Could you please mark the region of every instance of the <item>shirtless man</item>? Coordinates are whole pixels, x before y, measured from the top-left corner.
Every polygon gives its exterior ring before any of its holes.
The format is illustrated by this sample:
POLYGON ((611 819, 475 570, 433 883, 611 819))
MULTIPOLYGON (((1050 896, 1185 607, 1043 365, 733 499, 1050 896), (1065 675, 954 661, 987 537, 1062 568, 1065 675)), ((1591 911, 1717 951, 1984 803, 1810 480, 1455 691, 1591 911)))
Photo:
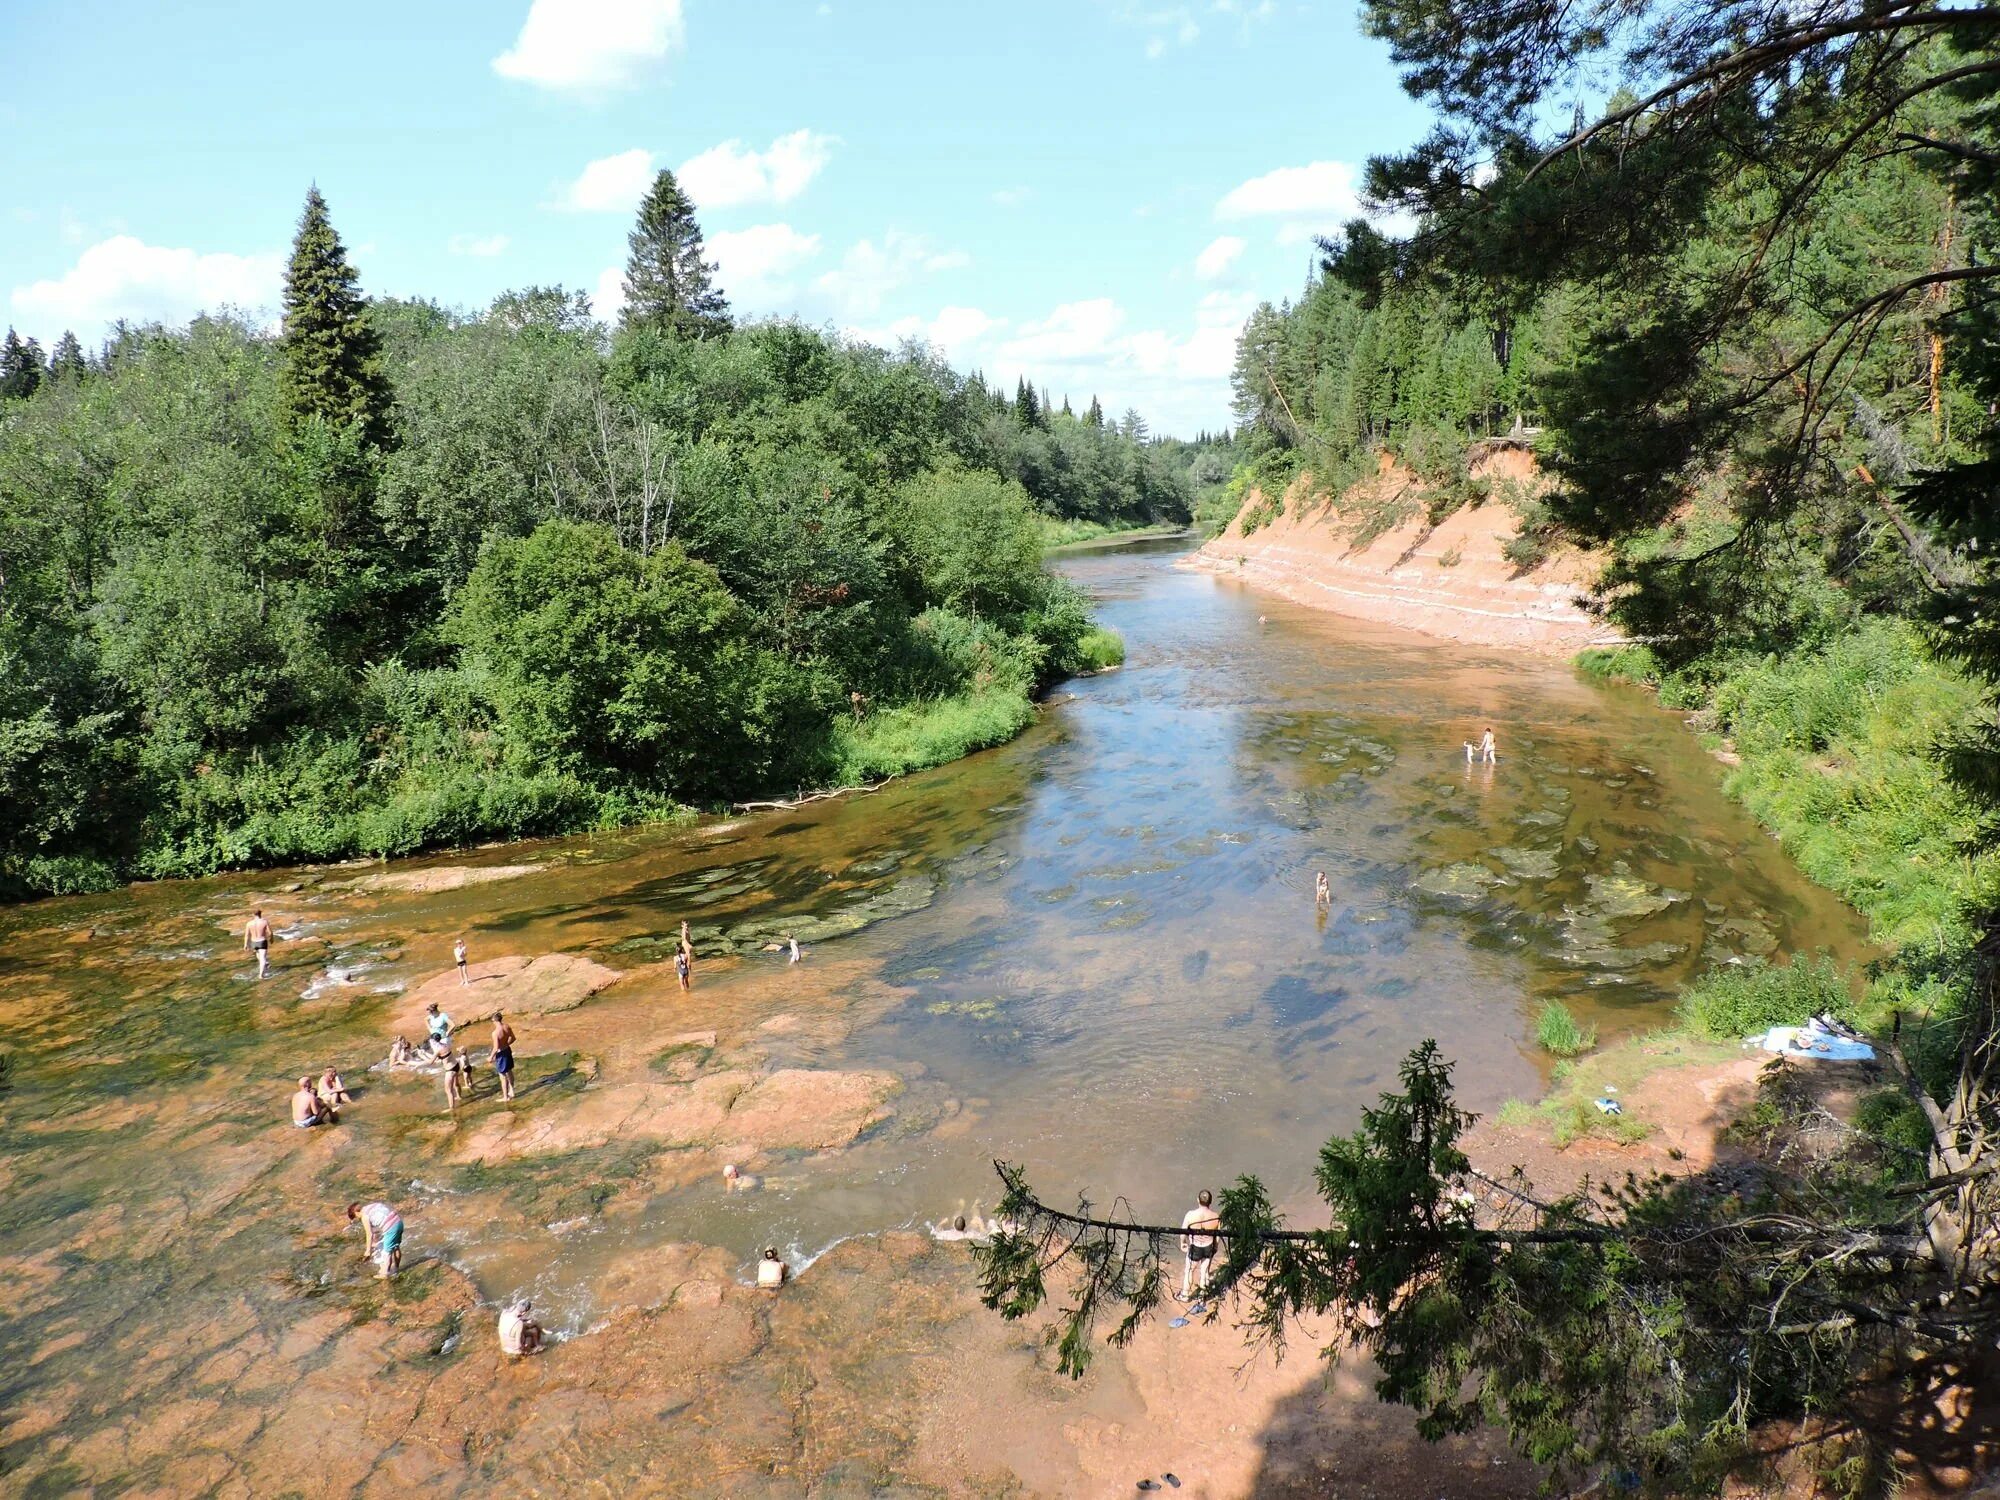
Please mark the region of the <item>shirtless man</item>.
POLYGON ((1197 1206, 1183 1217, 1184 1272, 1180 1298, 1183 1302, 1190 1300, 1190 1281, 1195 1296, 1205 1292, 1217 1247, 1217 1237, 1211 1232, 1220 1226, 1220 1219, 1212 1205, 1212 1195, 1208 1189, 1198 1192, 1197 1206))
POLYGON ((259 907, 246 925, 243 944, 244 949, 254 953, 258 967, 258 976, 260 980, 267 977, 270 944, 272 939, 272 927, 259 907))
POLYGON ((1315 879, 1315 906, 1331 906, 1331 894, 1329 882, 1325 872, 1316 872, 1315 879))
POLYGON ((298 1079, 298 1087, 291 1099, 292 1122, 295 1127, 306 1128, 314 1127, 327 1122, 328 1112, 314 1089, 312 1078, 308 1075, 298 1079))
POLYGON ((788 936, 789 964, 796 964, 800 962, 802 954, 795 935, 788 936))
POLYGON ((493 1067, 498 1077, 503 1101, 511 1101, 514 1097, 513 1073, 514 1069, 513 1046, 516 1036, 500 1012, 495 1012, 491 1042, 493 1067))
POLYGON ((534 1354, 540 1350, 544 1334, 540 1325, 531 1317, 532 1305, 526 1300, 503 1309, 498 1322, 498 1333, 502 1354, 509 1356, 522 1356, 534 1354))
POLYGON ((386 1203, 377 1201, 364 1205, 358 1202, 347 1204, 347 1217, 350 1222, 360 1222, 364 1230, 364 1259, 374 1259, 378 1265, 378 1279, 388 1279, 400 1271, 403 1219, 399 1212, 386 1203))
POLYGON ((315 1083, 315 1092, 330 1123, 338 1123, 338 1106, 351 1101, 351 1094, 345 1089, 344 1082, 336 1070, 329 1066, 315 1083))
POLYGON ((462 987, 470 987, 467 944, 460 938, 454 943, 454 960, 462 987))
POLYGON ((1497 749, 1495 733, 1491 726, 1484 729, 1480 743, 1480 759, 1487 764, 1497 764, 1497 749))

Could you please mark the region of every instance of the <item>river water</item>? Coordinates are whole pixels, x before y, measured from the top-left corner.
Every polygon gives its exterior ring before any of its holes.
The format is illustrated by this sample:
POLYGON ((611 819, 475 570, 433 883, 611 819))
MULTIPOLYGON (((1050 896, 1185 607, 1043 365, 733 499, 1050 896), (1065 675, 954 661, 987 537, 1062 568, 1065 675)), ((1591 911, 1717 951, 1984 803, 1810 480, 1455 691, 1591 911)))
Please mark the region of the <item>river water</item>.
POLYGON ((1531 1045, 1535 1010, 1554 995, 1609 1037, 1661 1024, 1676 989, 1705 964, 1824 947, 1850 960, 1865 951, 1855 916, 1805 881, 1719 787, 1718 770, 1672 713, 1550 661, 1482 652, 1311 612, 1172 565, 1184 542, 1075 553, 1060 563, 1129 643, 1126 668, 1063 687, 1033 730, 1008 746, 864 795, 718 825, 516 845, 428 865, 536 867, 513 878, 433 892, 369 888, 366 869, 264 873, 41 903, 0 913, 0 1045, 10 1060, 0 1104, 0 1260, 14 1293, 0 1309, 0 1406, 46 1414, 0 1428, 0 1473, 60 1436, 80 1458, 57 1474, 77 1482, 140 1460, 87 1456, 89 1437, 168 1397, 151 1351, 218 1321, 279 1330, 329 1282, 323 1257, 345 1197, 389 1193, 411 1216, 413 1253, 445 1255, 492 1301, 527 1291, 563 1334, 592 1328, 606 1275, 669 1242, 721 1246, 740 1270, 769 1242, 803 1268, 833 1243, 992 1202, 994 1156, 1024 1163, 1045 1197, 1122 1198, 1144 1218, 1177 1217, 1197 1188, 1256 1171, 1281 1203, 1302 1206, 1319 1143, 1351 1126, 1418 1040, 1439 1038, 1475 1111, 1539 1091, 1548 1066, 1531 1045), (478 957, 582 952, 628 975, 574 1012, 521 1021, 525 1109, 570 1107, 617 1082, 620 1057, 654 1080, 674 1077, 665 1038, 717 1027, 740 1065, 886 1072, 899 1081, 894 1114, 842 1150, 763 1152, 760 1191, 724 1196, 711 1152, 609 1139, 526 1178, 468 1159, 463 1145, 499 1103, 483 1093, 456 1122, 438 1116, 439 1095, 370 1077, 408 990, 445 969, 460 933, 478 957), (326 1061, 367 1085, 332 1140, 303 1146, 282 1123, 289 1079, 326 1061), (233 936, 256 901, 281 924, 275 978, 256 984, 233 936), (660 959, 683 918, 703 951, 694 995, 679 998, 660 959), (1461 746, 1493 725, 1499 764, 1468 766, 1461 746), (795 968, 762 944, 795 930, 809 951, 795 968), (1314 872, 1325 871, 1334 899, 1315 910, 1314 872))

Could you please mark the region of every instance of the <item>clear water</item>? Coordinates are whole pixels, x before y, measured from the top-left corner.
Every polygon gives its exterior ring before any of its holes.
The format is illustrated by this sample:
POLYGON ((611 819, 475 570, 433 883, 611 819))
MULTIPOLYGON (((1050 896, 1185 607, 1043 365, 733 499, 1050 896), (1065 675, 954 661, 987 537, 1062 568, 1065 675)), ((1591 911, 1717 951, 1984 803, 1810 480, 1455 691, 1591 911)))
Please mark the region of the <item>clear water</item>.
MULTIPOLYGON (((605 1277, 671 1241, 722 1246, 741 1268, 768 1242, 805 1264, 832 1243, 991 1202, 995 1155, 1025 1163, 1047 1196, 1122 1196, 1144 1217, 1176 1217, 1195 1189, 1255 1170, 1283 1203, 1302 1200, 1319 1142, 1348 1127, 1420 1038, 1441 1039, 1472 1109, 1538 1090, 1544 1066, 1527 1039, 1541 1000, 1557 995, 1610 1036, 1659 1024, 1675 990, 1703 965, 1770 950, 1864 951, 1854 915, 1806 882, 1719 788, 1717 770, 1678 721, 1638 693, 1587 683, 1564 665, 1467 649, 1302 610, 1172 566, 1179 542, 1076 555, 1063 563, 1129 643, 1125 669, 1065 686, 1035 729, 1011 745, 862 796, 696 829, 553 841, 431 863, 539 865, 532 875, 429 894, 353 888, 365 870, 271 873, 151 887, 0 911, 0 1042, 12 1064, 0 1105, 0 1253, 13 1293, 0 1311, 0 1407, 58 1411, 73 1442, 155 1407, 189 1376, 158 1356, 194 1328, 285 1329, 326 1285, 339 1203, 387 1192, 410 1213, 413 1250, 442 1251, 495 1300, 528 1291, 565 1334, 591 1327, 605 1277), (610 1144, 523 1176, 467 1169, 463 1148, 492 1099, 446 1121, 429 1089, 369 1084, 405 989, 445 969, 460 932, 480 957, 579 950, 629 974, 576 1012, 520 1022, 522 1054, 577 1053, 577 1069, 524 1091, 522 1109, 555 1108, 644 1070, 670 1035, 712 1026, 748 1065, 883 1069, 903 1080, 895 1117, 844 1150, 773 1155, 760 1192, 725 1197, 708 1158, 610 1144), (365 1090, 331 1141, 282 1125, 291 1079, 329 1061, 365 1090), (276 977, 255 984, 236 937, 253 901, 281 921, 276 977), (684 917, 709 951, 685 1000, 658 961, 684 917), (759 950, 768 935, 798 928, 812 951, 796 969, 759 950), (1491 723, 1500 737, 1497 767, 1468 766, 1461 745, 1491 723), (1312 900, 1318 870, 1333 886, 1330 911, 1312 900)), ((16 1468, 42 1438, 33 1425, 0 1428, 0 1465, 16 1468)))

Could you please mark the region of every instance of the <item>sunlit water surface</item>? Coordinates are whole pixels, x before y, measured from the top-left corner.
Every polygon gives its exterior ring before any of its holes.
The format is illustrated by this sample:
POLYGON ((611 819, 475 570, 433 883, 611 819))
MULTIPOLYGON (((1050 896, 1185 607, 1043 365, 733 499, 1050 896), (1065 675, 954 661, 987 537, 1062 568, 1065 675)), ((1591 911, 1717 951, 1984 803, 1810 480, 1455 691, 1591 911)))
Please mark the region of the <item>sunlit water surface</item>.
POLYGON ((0 1255, 41 1292, 27 1314, 0 1312, 0 1394, 16 1399, 45 1381, 81 1382, 115 1420, 125 1365, 99 1338, 141 1309, 164 1323, 296 1299, 300 1235, 322 1231, 278 1157, 296 1144, 279 1128, 288 1078, 327 1058, 357 1077, 383 1050, 399 992, 446 968, 452 937, 467 932, 477 955, 585 951, 617 969, 659 960, 683 917, 712 951, 732 939, 744 956, 702 965, 691 1001, 649 970, 647 1006, 606 1027, 670 1035, 708 1024, 711 994, 743 1025, 784 1013, 807 1021, 762 1032, 766 1065, 885 1069, 906 1081, 898 1116, 843 1151, 778 1157, 758 1193, 726 1198, 712 1179, 545 1221, 484 1211, 479 1184, 419 1130, 370 1140, 370 1097, 351 1110, 342 1151, 312 1182, 336 1206, 353 1176, 387 1177, 426 1251, 442 1248, 494 1300, 528 1290, 566 1333, 589 1327, 604 1267, 668 1240, 724 1245, 744 1263, 770 1242, 804 1265, 836 1241, 992 1203, 995 1156, 1023 1162, 1048 1196, 1121 1196, 1144 1217, 1177 1218, 1197 1189, 1255 1170, 1283 1203, 1301 1203, 1319 1143, 1353 1123, 1417 1041, 1441 1039, 1472 1109, 1538 1090, 1545 1069, 1528 1040, 1537 1006, 1556 995, 1609 1036, 1659 1024, 1676 989, 1703 966, 1778 950, 1862 951, 1853 915, 1807 883, 1719 788, 1718 771, 1682 724, 1638 693, 1589 683, 1564 664, 1482 652, 1302 610, 1172 566, 1181 543, 1082 553, 1062 562, 1130 646, 1128 666, 1060 689, 1037 727, 1013 744, 873 793, 694 832, 639 832, 486 851, 472 862, 539 862, 538 874, 436 894, 355 893, 327 875, 263 874, 151 887, 0 912, 0 1035, 12 1060, 0 1194, 0 1255), (233 934, 254 899, 327 947, 307 956, 281 942, 276 979, 253 984, 233 934), (803 922, 822 936, 796 971, 756 950, 760 938, 803 922), (876 997, 829 1039, 809 1023, 860 976, 876 997), (1461 745, 1493 725, 1499 765, 1468 766, 1461 745), (1331 910, 1314 910, 1318 870, 1332 882, 1331 910))

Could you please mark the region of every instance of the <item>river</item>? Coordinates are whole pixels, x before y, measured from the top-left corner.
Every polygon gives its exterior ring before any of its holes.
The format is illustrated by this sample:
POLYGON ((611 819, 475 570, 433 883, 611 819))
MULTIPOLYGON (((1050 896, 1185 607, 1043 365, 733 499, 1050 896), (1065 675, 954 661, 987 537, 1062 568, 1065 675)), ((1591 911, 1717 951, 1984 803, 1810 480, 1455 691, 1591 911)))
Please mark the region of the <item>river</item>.
POLYGON ((992 1202, 994 1156, 1024 1163, 1045 1196, 1123 1197, 1142 1217, 1177 1217, 1195 1190, 1254 1170, 1282 1203, 1302 1209, 1319 1143, 1354 1122, 1417 1041, 1439 1037, 1475 1111, 1539 1091, 1548 1065, 1531 1044, 1535 1010, 1557 996, 1608 1038, 1663 1023, 1676 989, 1707 963, 1825 947, 1846 960, 1865 953, 1858 919, 1812 885, 1720 790, 1718 769, 1671 712, 1542 659, 1481 653, 1302 609, 1172 565, 1184 541, 1074 553, 1061 562, 1130 647, 1125 668, 1064 686, 1016 743, 860 796, 679 831, 633 831, 481 851, 415 868, 532 870, 443 890, 381 888, 369 867, 250 874, 40 903, 0 913, 1 1258, 14 1293, 0 1313, 0 1423, 0 1473, 38 1474, 44 1487, 162 1472, 164 1446, 114 1434, 189 1391, 206 1392, 205 1423, 223 1422, 253 1387, 215 1373, 222 1325, 280 1357, 310 1306, 339 1288, 340 1201, 382 1192, 409 1214, 413 1259, 441 1255, 490 1303, 526 1292, 561 1335, 584 1335, 604 1318, 607 1282, 670 1245, 718 1246, 740 1277, 763 1244, 779 1245, 808 1282, 827 1247, 992 1202), (452 1120, 429 1083, 370 1074, 416 985, 446 970, 460 934, 478 958, 581 952, 626 976, 576 1009, 519 1019, 525 1088, 515 1110, 565 1122, 527 1171, 489 1084, 452 1120), (888 1077, 891 1109, 845 1147, 753 1151, 758 1191, 725 1195, 717 1175, 725 1140, 680 1141, 608 1120, 599 1098, 626 1098, 629 1121, 724 1062, 745 1080, 788 1067, 888 1077), (282 1123, 290 1080, 330 1061, 359 1086, 344 1125, 304 1141, 282 1123), (259 985, 235 937, 258 902, 280 925, 274 977, 259 985), (683 918, 703 955, 687 998, 662 962, 683 918), (1492 725, 1499 763, 1469 766, 1461 746, 1492 725), (763 944, 794 931, 808 950, 796 967, 763 944), (706 1029, 717 1043, 674 1049, 669 1039, 706 1029), (1331 907, 1315 910, 1314 872, 1330 879, 1331 907))

